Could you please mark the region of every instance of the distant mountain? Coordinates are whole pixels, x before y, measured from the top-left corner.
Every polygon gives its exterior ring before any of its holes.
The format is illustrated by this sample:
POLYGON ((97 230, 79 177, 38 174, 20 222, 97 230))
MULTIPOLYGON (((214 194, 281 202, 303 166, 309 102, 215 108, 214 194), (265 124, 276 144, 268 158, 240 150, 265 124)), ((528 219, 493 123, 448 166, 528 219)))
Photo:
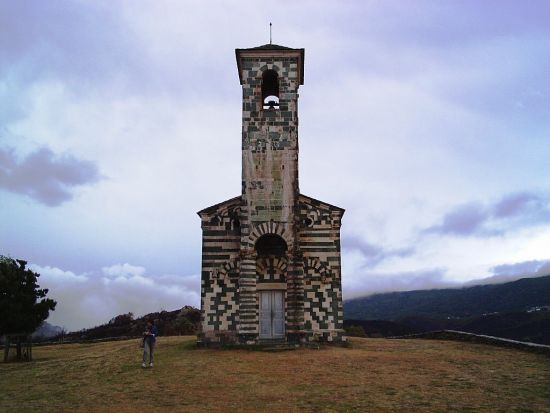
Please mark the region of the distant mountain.
POLYGON ((451 329, 550 345, 550 276, 535 278, 527 278, 501 284, 481 285, 458 289, 424 290, 378 294, 372 296, 345 301, 344 305, 345 325, 348 329, 353 326, 353 332, 357 332, 357 326, 361 327, 367 336, 380 336, 405 335, 411 332, 420 332, 447 329, 451 329))
POLYGON ((495 313, 503 313, 524 312, 534 307, 550 306, 550 275, 536 278, 526 278, 511 282, 501 284, 481 285, 457 289, 423 290, 377 294, 371 296, 344 301, 344 314, 346 319, 381 320, 397 321, 407 317, 422 317, 432 319, 458 319, 475 317, 495 313))

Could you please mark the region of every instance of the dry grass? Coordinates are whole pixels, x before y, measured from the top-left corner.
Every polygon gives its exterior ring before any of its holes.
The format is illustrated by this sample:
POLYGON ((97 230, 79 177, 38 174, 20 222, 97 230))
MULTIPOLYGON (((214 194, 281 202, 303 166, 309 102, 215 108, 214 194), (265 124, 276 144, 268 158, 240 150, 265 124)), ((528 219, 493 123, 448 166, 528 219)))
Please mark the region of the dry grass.
POLYGON ((30 363, 0 365, 0 412, 162 412, 167 411, 190 412, 416 412, 550 412, 550 357, 513 350, 465 343, 419 340, 353 339, 351 348, 303 349, 278 353, 238 350, 219 350, 195 349, 192 337, 161 337, 159 341, 155 369, 141 370, 137 340, 94 344, 39 347, 34 349, 35 361, 30 363))

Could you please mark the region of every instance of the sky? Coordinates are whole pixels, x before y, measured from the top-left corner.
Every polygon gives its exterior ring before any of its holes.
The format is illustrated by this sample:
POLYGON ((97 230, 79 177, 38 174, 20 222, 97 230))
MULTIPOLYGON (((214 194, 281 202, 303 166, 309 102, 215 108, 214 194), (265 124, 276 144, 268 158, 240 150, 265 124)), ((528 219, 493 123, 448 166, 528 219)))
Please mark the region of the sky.
POLYGON ((300 192, 346 209, 342 229, 342 278, 344 299, 385 291, 458 286, 550 274, 550 1, 306 1, 248 2, 242 1, 0 0, 0 254, 27 260, 40 275, 39 282, 59 304, 48 321, 71 330, 98 325, 123 312, 143 313, 200 305, 201 228, 196 211, 241 194, 241 95, 234 50, 269 43, 269 23, 273 22, 273 43, 305 50, 305 82, 299 90, 300 192))

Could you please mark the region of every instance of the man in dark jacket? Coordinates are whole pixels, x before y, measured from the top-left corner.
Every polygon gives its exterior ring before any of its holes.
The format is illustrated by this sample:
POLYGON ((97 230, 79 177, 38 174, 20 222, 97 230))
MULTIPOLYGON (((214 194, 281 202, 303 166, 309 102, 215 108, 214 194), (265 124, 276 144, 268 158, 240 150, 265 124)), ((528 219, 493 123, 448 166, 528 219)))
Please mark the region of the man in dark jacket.
POLYGON ((158 333, 157 327, 155 326, 153 321, 147 321, 146 329, 143 335, 143 339, 144 343, 143 347, 144 349, 143 356, 143 360, 142 367, 145 368, 147 367, 147 359, 149 359, 149 367, 153 367, 153 359, 154 349, 156 341, 156 337, 158 333))

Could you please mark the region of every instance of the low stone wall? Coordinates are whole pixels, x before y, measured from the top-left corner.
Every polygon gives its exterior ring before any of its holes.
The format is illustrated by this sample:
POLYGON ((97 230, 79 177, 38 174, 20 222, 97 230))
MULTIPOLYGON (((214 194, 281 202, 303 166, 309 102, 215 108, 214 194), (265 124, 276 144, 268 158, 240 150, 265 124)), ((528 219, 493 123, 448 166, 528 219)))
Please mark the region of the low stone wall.
POLYGON ((485 335, 479 335, 466 332, 451 330, 441 330, 402 336, 388 337, 391 339, 412 339, 417 338, 443 340, 449 340, 462 341, 485 344, 494 345, 504 347, 515 348, 528 351, 550 355, 550 346, 528 342, 524 342, 503 338, 485 335))
MULTIPOLYGON (((56 345, 69 344, 80 344, 93 343, 113 341, 121 341, 125 340, 138 339, 142 336, 118 336, 116 337, 110 337, 94 339, 76 339, 66 338, 62 340, 54 340, 34 342, 32 344, 33 347, 44 346, 56 345)), ((0 344, 0 349, 4 348, 6 344, 0 344)), ((14 343, 10 344, 13 348, 14 343)))

